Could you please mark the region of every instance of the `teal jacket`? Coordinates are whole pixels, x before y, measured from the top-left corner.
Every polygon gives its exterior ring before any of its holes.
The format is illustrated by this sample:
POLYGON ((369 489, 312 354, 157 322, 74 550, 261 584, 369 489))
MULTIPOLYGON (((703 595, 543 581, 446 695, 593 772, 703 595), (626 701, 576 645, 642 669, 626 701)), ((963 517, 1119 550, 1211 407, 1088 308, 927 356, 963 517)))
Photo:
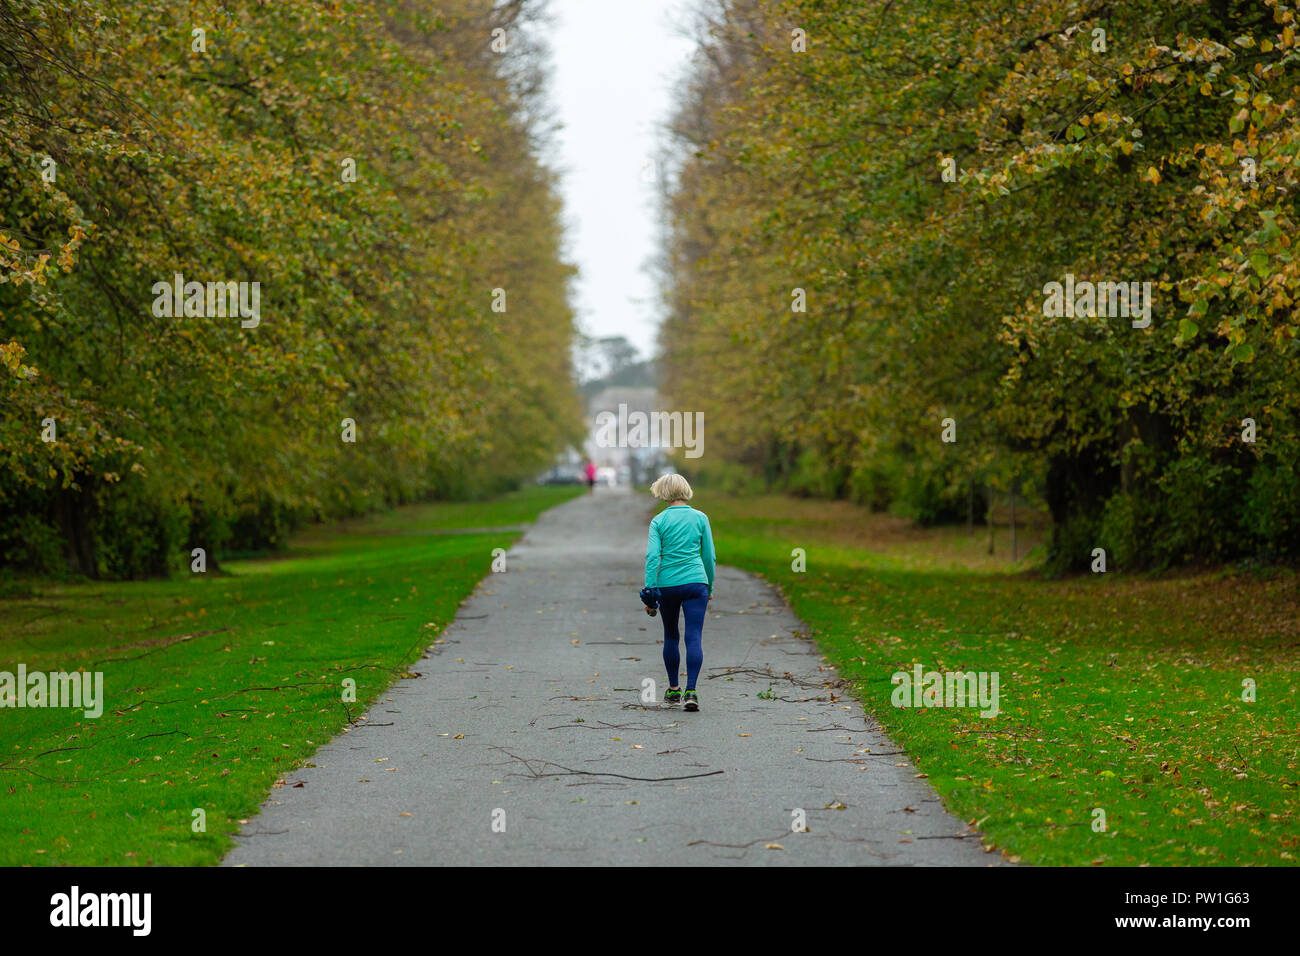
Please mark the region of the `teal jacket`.
POLYGON ((693 583, 707 583, 710 595, 713 589, 716 560, 710 525, 706 515, 687 505, 670 505, 652 519, 649 526, 645 568, 645 587, 665 587, 693 583))

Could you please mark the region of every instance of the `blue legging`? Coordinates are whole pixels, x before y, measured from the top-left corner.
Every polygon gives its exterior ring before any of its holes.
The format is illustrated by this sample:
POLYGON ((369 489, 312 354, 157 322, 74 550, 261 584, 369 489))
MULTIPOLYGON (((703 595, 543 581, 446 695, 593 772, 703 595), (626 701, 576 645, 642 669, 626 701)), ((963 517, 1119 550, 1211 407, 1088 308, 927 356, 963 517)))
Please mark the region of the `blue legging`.
POLYGON ((659 613, 663 623, 664 633, 664 644, 663 655, 670 686, 677 686, 680 665, 678 616, 684 610, 687 672, 687 689, 694 690, 702 664, 702 631, 709 595, 708 585, 701 582, 661 588, 659 613))

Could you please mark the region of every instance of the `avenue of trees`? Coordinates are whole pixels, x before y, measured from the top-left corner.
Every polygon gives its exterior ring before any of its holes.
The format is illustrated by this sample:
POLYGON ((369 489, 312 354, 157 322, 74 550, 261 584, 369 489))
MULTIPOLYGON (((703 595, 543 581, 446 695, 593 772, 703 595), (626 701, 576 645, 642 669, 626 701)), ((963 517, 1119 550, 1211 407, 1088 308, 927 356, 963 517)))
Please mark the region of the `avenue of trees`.
POLYGON ((531 39, 535 3, 461 0, 370 3, 287 0, 182 4, 68 0, 0 0, 0 566, 111 577, 163 575, 188 565, 192 547, 211 555, 276 546, 300 523, 414 500, 494 491, 540 471, 582 428, 570 352, 574 332, 554 175, 539 159, 549 129, 539 93, 544 58, 531 39), (258 305, 256 318, 233 313, 207 283, 236 283, 258 305), (156 283, 185 289, 181 315, 159 306, 156 283))
POLYGON ((673 407, 706 412, 710 464, 719 479, 850 498, 928 521, 964 519, 972 490, 1019 488, 1050 508, 1054 527, 1049 565, 1058 570, 1088 568, 1093 548, 1107 548, 1113 567, 1137 567, 1299 555, 1300 263, 1294 247, 1300 168, 1295 7, 1275 0, 993 0, 713 0, 696 63, 671 128, 679 163, 665 206, 670 239, 663 266, 668 319, 663 333, 663 387, 673 407), (1110 282, 1150 291, 1149 316, 1117 314, 1119 299, 1052 302, 1051 282, 1069 289, 1110 282))

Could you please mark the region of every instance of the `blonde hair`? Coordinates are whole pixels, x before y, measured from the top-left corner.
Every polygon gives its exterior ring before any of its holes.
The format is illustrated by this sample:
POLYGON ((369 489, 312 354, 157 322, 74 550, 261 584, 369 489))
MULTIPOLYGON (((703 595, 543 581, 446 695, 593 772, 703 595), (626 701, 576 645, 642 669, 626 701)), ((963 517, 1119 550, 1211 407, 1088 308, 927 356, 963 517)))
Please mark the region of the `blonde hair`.
POLYGON ((663 475, 652 484, 650 490, 653 496, 666 502, 687 501, 693 497, 693 491, 686 478, 679 474, 674 473, 663 475))

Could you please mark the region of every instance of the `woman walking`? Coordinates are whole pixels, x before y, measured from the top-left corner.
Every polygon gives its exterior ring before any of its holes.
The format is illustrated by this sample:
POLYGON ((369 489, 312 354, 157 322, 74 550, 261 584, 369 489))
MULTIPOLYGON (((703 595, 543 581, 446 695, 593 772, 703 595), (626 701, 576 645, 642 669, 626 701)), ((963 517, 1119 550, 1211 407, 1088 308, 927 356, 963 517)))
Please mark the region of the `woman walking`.
POLYGON ((687 480, 679 474, 666 474, 651 485, 651 494, 669 505, 651 520, 649 527, 645 569, 645 579, 647 612, 653 614, 656 592, 664 630, 663 655, 669 682, 663 701, 670 704, 684 702, 686 711, 699 711, 696 683, 702 666, 702 629, 707 606, 712 594, 716 563, 711 529, 706 515, 687 504, 694 494, 687 480), (680 687, 679 614, 684 612, 687 674, 687 684, 684 692, 680 687))

